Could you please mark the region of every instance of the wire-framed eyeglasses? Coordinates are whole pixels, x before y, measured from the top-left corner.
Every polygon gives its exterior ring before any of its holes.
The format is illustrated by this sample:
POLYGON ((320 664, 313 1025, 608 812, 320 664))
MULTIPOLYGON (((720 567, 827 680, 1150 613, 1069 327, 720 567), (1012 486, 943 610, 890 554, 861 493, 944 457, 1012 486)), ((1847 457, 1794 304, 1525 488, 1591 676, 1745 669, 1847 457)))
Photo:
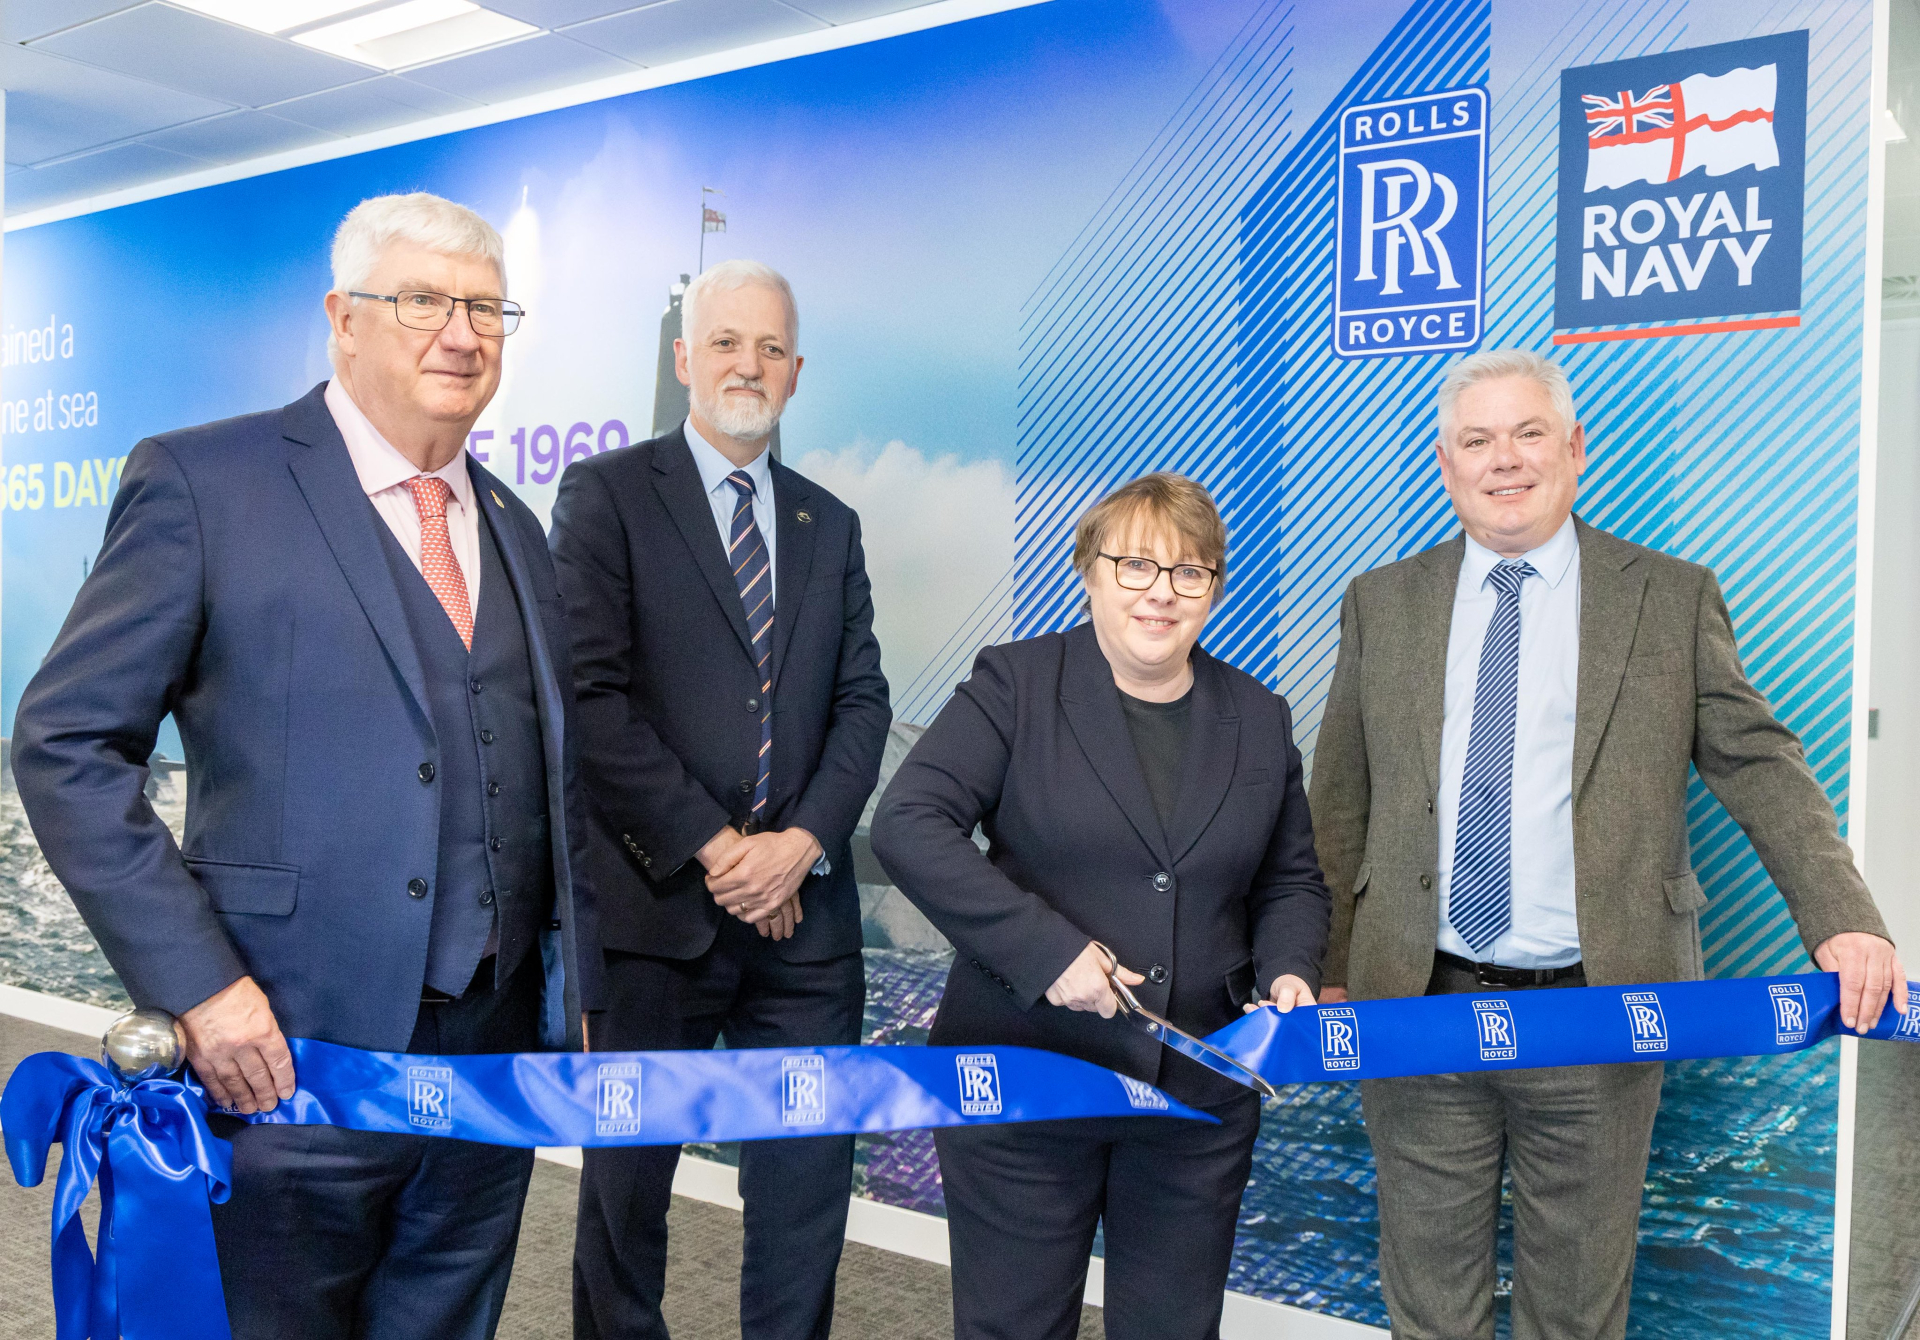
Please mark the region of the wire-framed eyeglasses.
POLYGON ((1217 578, 1216 569, 1196 564, 1183 564, 1170 567, 1141 556, 1121 556, 1099 553, 1098 557, 1114 562, 1117 583, 1127 590, 1145 590, 1151 588, 1158 580, 1161 573, 1168 573, 1170 586, 1175 594, 1187 598, 1204 598, 1211 590, 1217 578))
POLYGON ((392 303, 400 324, 416 329, 438 331, 448 326, 456 307, 467 306, 469 324, 476 335, 491 338, 501 338, 514 332, 526 310, 517 304, 500 298, 459 298, 427 290, 404 290, 396 294, 386 295, 362 292, 348 292, 349 297, 392 303))

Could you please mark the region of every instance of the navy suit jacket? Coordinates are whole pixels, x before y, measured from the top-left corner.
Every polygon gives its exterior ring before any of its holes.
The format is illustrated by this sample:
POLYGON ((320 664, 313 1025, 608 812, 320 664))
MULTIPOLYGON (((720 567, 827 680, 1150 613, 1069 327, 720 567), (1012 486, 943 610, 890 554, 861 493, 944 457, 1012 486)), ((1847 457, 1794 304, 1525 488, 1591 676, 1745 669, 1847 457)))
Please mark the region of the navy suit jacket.
POLYGON ((1253 678, 1195 648, 1189 734, 1175 815, 1163 826, 1148 790, 1109 665, 1090 625, 981 650, 971 674, 895 773, 871 827, 875 854, 900 888, 956 946, 956 957, 929 1041, 937 1045, 1025 1045, 1077 1056, 1163 1086, 1187 1101, 1218 1102, 1246 1091, 1125 1024, 1045 1003, 1044 993, 1093 939, 1149 980, 1135 990, 1144 1005, 1192 1032, 1206 1034, 1232 1021, 1281 974, 1295 973, 1316 989, 1328 932, 1330 897, 1320 873, 1287 703, 1253 678), (990 842, 984 855, 971 838, 978 824, 990 842))
MULTIPOLYGON (((585 774, 592 802, 591 864, 606 947, 681 960, 706 953, 725 914, 713 901, 695 853, 723 827, 749 816, 760 737, 760 683, 740 595, 682 428, 661 437, 580 461, 566 469, 554 507, 551 543, 571 626, 585 774)), ((832 865, 826 877, 809 875, 800 888, 804 921, 777 949, 788 962, 812 962, 859 951, 863 937, 850 840, 876 782, 890 719, 857 515, 831 494, 776 461, 772 463, 776 534, 776 603, 772 650, 772 759, 766 828, 802 827, 815 836, 832 865)))
MULTIPOLYGON (((320 386, 288 407, 148 438, 130 453, 99 558, 17 712, 12 757, 18 788, 40 846, 136 1003, 181 1013, 249 973, 265 991, 284 1033, 372 1049, 403 1050, 415 1026, 426 960, 433 899, 409 896, 409 880, 435 878, 440 789, 421 783, 422 765, 438 758, 421 667, 378 532, 383 523, 363 491, 320 386), (181 730, 189 789, 183 849, 142 794, 159 725, 170 712, 181 730)), ((581 854, 566 625, 539 521, 497 478, 469 459, 476 496, 526 620, 545 754, 555 890, 542 1025, 551 1044, 578 1033, 578 1010, 599 1006, 601 962, 590 895, 581 854)))

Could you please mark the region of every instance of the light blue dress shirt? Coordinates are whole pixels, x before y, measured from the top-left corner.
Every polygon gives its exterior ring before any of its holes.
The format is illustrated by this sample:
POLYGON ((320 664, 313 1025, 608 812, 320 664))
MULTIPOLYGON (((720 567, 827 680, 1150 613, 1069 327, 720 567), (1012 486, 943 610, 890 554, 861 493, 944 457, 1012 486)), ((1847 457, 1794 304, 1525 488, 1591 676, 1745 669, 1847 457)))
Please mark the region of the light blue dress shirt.
POLYGON ((724 553, 729 543, 738 494, 725 480, 737 469, 744 469, 754 482, 753 514, 767 552, 771 596, 777 609, 778 605, 776 549, 777 541, 769 451, 765 448, 746 467, 738 467, 700 435, 689 419, 684 422, 684 433, 709 501, 724 553))
MULTIPOLYGON (((1580 567, 1577 530, 1571 516, 1548 542, 1523 556, 1539 575, 1525 579, 1520 592, 1520 648, 1511 812, 1511 924, 1493 943, 1484 960, 1518 969, 1568 966, 1581 958, 1576 909, 1572 809, 1572 775, 1579 659, 1580 567)), ((1440 922, 1437 949, 1472 961, 1481 959, 1446 920, 1463 782, 1482 647, 1499 595, 1486 578, 1503 558, 1468 537, 1457 585, 1448 646, 1438 806, 1440 922)))
MULTIPOLYGON (((684 423, 684 433, 710 503, 724 553, 731 538, 733 516, 738 502, 738 493, 726 480, 737 469, 744 469, 753 480, 754 488, 752 504, 755 522, 767 552, 770 591, 776 610, 778 605, 776 552, 777 538, 769 450, 764 448, 754 460, 744 467, 738 467, 703 438, 688 418, 684 423)), ((830 859, 823 853, 811 869, 812 875, 825 876, 832 870, 830 859)))

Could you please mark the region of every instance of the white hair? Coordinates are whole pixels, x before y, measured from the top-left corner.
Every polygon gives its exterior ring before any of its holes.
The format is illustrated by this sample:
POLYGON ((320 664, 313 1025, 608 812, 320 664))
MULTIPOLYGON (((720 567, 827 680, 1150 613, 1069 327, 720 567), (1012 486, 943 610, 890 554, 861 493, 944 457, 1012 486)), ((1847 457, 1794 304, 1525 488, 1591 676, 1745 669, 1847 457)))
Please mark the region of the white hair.
POLYGON ((689 283, 681 298, 682 336, 690 340, 697 325, 697 310, 710 296, 755 285, 771 289, 782 297, 787 310, 789 343, 797 346, 799 320, 796 301, 791 286, 784 276, 769 266, 753 260, 736 259, 719 263, 703 272, 689 283))
MULTIPOLYGON (((387 249, 395 243, 410 243, 442 255, 485 259, 500 277, 501 297, 507 296, 504 245, 499 233, 479 214, 465 206, 428 192, 377 196, 362 201, 345 216, 334 235, 331 252, 333 289, 343 294, 366 288, 387 249)), ((326 349, 330 358, 338 357, 337 342, 330 332, 326 349)))
POLYGON ((1571 433, 1578 421, 1569 380, 1564 370, 1554 362, 1534 352, 1516 349, 1499 349, 1481 352, 1462 359, 1449 368, 1437 394, 1437 411, 1442 444, 1449 444, 1453 428, 1453 413, 1458 398, 1467 388, 1486 381, 1515 377, 1531 378, 1546 391, 1556 413, 1561 418, 1563 431, 1571 433))

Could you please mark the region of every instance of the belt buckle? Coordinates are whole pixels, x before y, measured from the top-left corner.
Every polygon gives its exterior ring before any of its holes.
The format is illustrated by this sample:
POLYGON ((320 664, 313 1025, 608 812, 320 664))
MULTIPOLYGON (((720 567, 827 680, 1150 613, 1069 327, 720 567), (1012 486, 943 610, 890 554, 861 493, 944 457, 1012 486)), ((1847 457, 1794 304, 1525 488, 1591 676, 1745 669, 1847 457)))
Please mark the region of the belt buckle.
POLYGON ((1474 964, 1477 984, 1489 988, 1501 988, 1514 986, 1518 984, 1514 978, 1515 970, 1503 968, 1499 965, 1487 963, 1474 964))

